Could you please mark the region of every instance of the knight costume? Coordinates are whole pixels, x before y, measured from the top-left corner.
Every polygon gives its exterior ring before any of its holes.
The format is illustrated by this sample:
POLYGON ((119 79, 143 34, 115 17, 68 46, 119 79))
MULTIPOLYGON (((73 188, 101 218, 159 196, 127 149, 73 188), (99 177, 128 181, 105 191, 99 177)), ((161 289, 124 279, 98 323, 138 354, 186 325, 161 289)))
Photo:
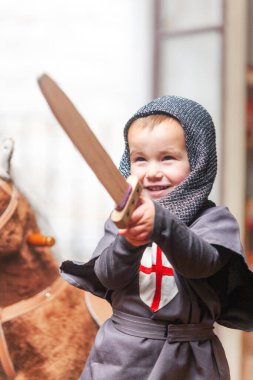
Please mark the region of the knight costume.
POLYGON ((130 173, 129 150, 127 136, 130 125, 138 118, 154 114, 164 114, 176 118, 181 124, 184 130, 190 169, 190 174, 185 180, 163 199, 155 202, 155 219, 150 246, 134 247, 123 237, 118 235, 117 228, 109 218, 105 225, 105 233, 88 264, 69 261, 62 263, 61 272, 62 276, 73 285, 106 299, 112 304, 113 314, 102 326, 99 331, 80 380, 103 380, 107 378, 111 380, 177 380, 181 379, 194 380, 230 380, 228 364, 221 343, 213 331, 214 322, 232 328, 248 331, 253 331, 253 276, 244 259, 238 224, 227 208, 216 205, 208 199, 216 174, 217 166, 214 125, 208 112, 196 102, 181 97, 165 96, 153 101, 140 109, 127 123, 124 131, 125 141, 125 149, 120 165, 120 171, 126 178, 130 173))

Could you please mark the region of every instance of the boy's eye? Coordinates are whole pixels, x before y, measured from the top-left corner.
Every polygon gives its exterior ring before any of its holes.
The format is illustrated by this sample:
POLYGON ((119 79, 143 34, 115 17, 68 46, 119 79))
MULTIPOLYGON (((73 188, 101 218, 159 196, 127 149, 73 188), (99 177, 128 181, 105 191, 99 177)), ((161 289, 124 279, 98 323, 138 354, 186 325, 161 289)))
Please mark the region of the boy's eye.
POLYGON ((134 162, 139 162, 146 161, 144 157, 138 156, 136 158, 135 156, 134 162))
POLYGON ((165 161, 169 160, 173 160, 173 157, 169 155, 165 155, 167 156, 164 156, 162 160, 165 161))

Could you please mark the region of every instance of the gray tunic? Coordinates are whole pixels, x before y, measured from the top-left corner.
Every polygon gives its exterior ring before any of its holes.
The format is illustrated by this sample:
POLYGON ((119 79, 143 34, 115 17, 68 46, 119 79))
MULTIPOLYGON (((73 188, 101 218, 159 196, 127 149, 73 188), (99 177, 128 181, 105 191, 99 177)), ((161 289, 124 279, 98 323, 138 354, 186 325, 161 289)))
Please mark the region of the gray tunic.
MULTIPOLYGON (((253 276, 243 259, 238 223, 225 207, 211 207, 203 211, 189 228, 167 210, 156 204, 155 222, 151 240, 157 244, 168 258, 173 267, 178 294, 167 304, 154 313, 141 299, 139 293, 139 270, 141 258, 146 247, 133 247, 122 237, 117 234, 117 229, 109 219, 106 223, 104 236, 99 243, 91 260, 85 264, 68 261, 61 265, 62 276, 73 285, 108 299, 114 310, 150 320, 163 321, 170 325, 211 324, 215 321, 229 327, 252 330, 253 326, 253 307, 248 303, 253 286, 253 276)), ((130 380, 134 379, 153 380, 209 380, 229 380, 229 371, 223 348, 217 338, 198 341, 193 340, 173 342, 130 334, 120 331, 110 317, 99 330, 80 380, 130 380)))

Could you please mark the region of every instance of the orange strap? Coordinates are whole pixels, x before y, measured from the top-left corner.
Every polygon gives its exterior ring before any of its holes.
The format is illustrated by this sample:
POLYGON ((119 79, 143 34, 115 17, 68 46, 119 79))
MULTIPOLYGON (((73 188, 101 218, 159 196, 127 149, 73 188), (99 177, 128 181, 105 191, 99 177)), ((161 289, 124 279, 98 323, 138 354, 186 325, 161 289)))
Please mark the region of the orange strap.
POLYGON ((52 285, 42 291, 34 296, 30 298, 0 309, 0 361, 5 372, 9 379, 12 379, 16 376, 15 371, 9 352, 3 329, 2 324, 26 313, 31 311, 40 306, 42 306, 46 303, 53 300, 53 299, 69 284, 60 277, 54 281, 52 285))

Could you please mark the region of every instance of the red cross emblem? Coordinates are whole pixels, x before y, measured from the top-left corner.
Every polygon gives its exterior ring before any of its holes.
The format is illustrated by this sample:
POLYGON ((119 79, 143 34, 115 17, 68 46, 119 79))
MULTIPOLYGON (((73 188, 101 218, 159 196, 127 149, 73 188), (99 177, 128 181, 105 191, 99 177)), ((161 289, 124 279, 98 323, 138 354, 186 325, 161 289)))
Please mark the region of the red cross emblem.
POLYGON ((174 272, 168 260, 162 251, 160 247, 153 243, 152 248, 147 248, 143 255, 143 259, 139 268, 140 274, 140 296, 145 303, 150 307, 153 312, 155 312, 160 308, 166 305, 177 294, 178 290, 175 283, 174 276, 174 272))

